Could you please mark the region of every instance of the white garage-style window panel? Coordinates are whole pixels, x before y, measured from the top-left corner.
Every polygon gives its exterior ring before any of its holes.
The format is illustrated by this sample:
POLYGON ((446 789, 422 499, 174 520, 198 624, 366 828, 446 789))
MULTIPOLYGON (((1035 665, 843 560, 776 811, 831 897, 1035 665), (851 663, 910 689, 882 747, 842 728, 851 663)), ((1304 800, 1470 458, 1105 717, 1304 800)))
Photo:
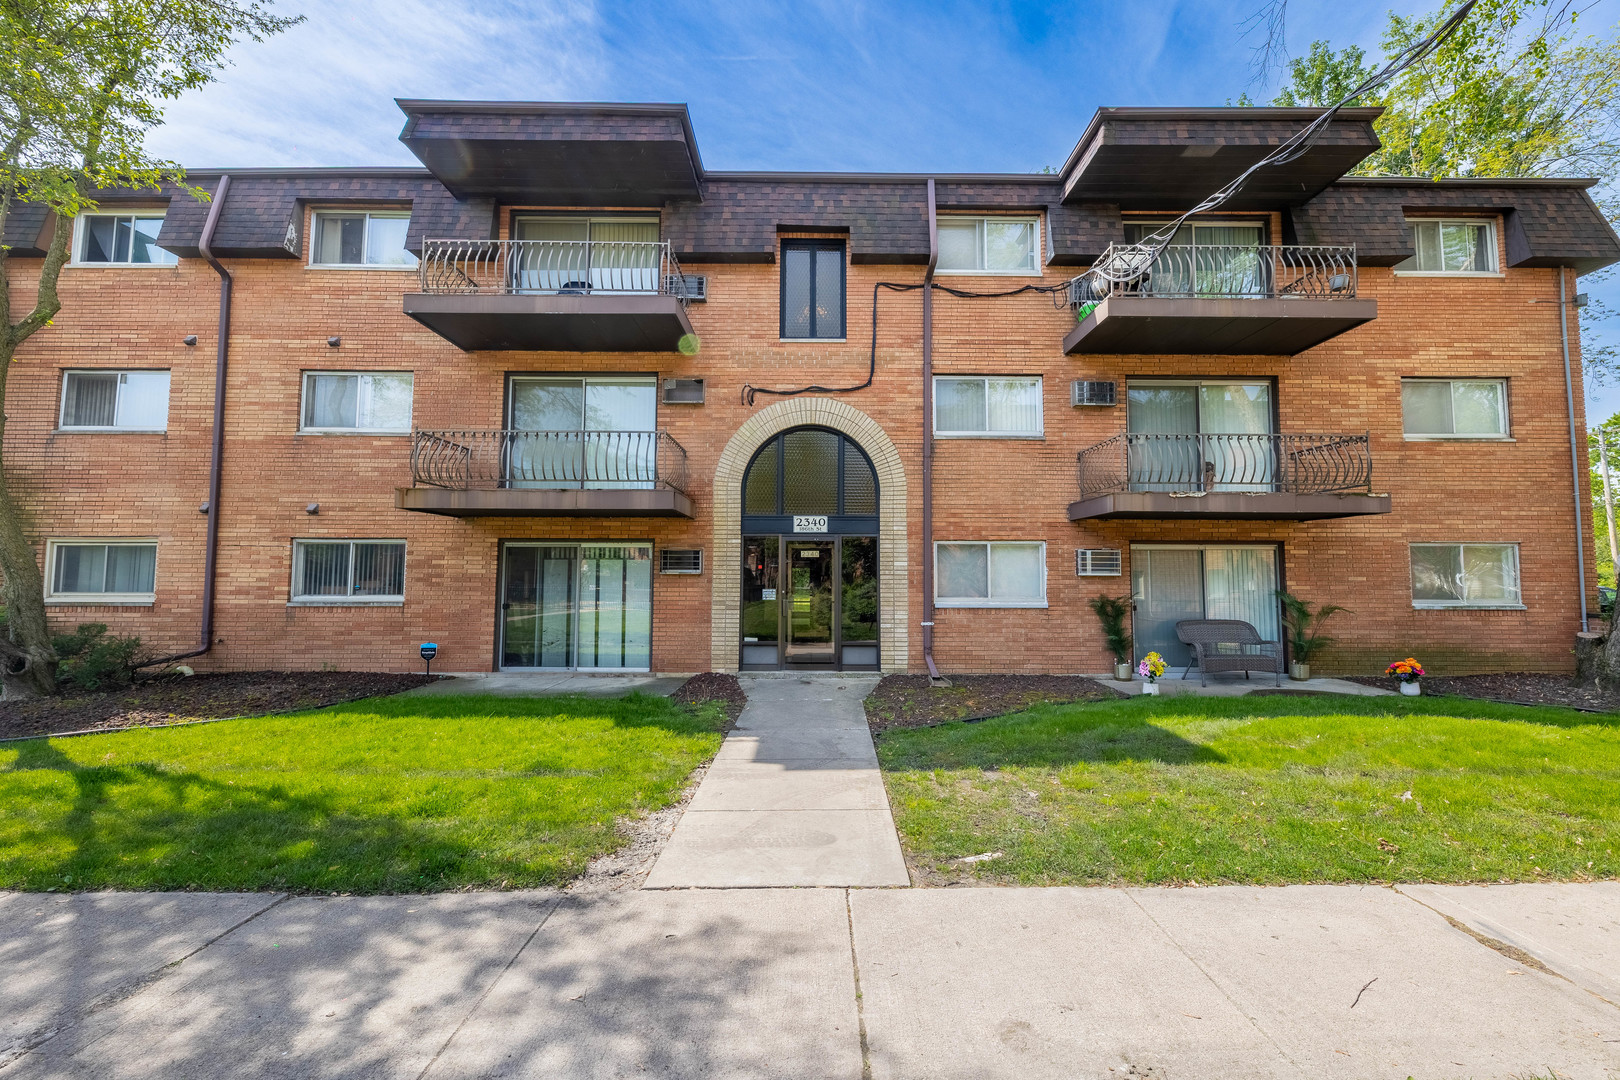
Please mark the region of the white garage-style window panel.
POLYGON ((164 220, 164 211, 157 210, 120 213, 83 213, 75 221, 73 261, 77 265, 98 266, 171 266, 177 264, 179 257, 157 245, 156 240, 164 220))
POLYGON ((1411 378, 1402 380, 1403 431, 1408 439, 1498 439, 1508 437, 1507 382, 1502 379, 1425 379, 1411 378))
POLYGON ((413 374, 408 372, 305 372, 304 379, 301 430, 309 432, 352 432, 382 434, 409 434, 411 430, 413 374))
POLYGON ((170 372, 165 370, 98 370, 64 371, 59 427, 63 431, 136 432, 166 432, 170 387, 170 372))
POLYGON ((415 269, 419 260, 405 247, 410 218, 409 211, 382 212, 338 211, 321 211, 314 214, 310 261, 313 266, 377 269, 415 269))
POLYGON ((1494 223, 1482 220, 1409 219, 1407 223, 1413 233, 1416 255, 1396 265, 1396 272, 1435 274, 1493 274, 1497 272, 1497 253, 1494 223))
POLYGON ((1413 607, 1420 608, 1522 608, 1518 545, 1511 543, 1478 543, 1444 544, 1420 543, 1410 545, 1413 607))
POLYGON ((938 256, 937 270, 942 273, 1028 275, 1038 274, 1040 264, 1039 219, 1034 217, 979 217, 950 215, 937 218, 938 256))
POLYGON ((971 437, 1037 438, 1043 435, 1042 379, 1038 377, 976 376, 950 376, 935 378, 935 435, 942 438, 971 437))
POLYGON ((313 604, 396 604, 404 601, 405 542, 401 540, 349 540, 309 539, 294 541, 292 602, 313 604))
POLYGON ((155 597, 155 566, 157 542, 151 539, 79 540, 48 540, 46 601, 62 603, 152 603, 155 597))
POLYGON ((936 604, 941 607, 986 608, 1047 607, 1045 542, 938 542, 935 547, 935 582, 936 604))

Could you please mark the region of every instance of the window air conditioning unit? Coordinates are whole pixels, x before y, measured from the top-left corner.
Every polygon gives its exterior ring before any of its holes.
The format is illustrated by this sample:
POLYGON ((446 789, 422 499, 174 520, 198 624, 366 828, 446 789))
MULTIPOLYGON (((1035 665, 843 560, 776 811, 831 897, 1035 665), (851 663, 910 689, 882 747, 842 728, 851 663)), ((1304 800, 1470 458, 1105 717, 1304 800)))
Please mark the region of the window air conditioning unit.
POLYGON ((1117 404, 1117 383, 1110 381, 1074 380, 1071 384, 1071 406, 1113 406, 1117 404))
POLYGON ((671 295, 684 295, 688 301, 706 301, 706 275, 670 274, 665 276, 665 292, 671 295))
POLYGON ((1118 576, 1122 574, 1122 551, 1118 549, 1076 549, 1076 576, 1118 576))
POLYGON ((660 574, 677 574, 696 575, 702 573, 702 549, 666 549, 661 549, 660 574))
POLYGON ((703 378, 695 379, 665 379, 662 386, 662 400, 665 405, 684 404, 703 404, 705 399, 703 378))

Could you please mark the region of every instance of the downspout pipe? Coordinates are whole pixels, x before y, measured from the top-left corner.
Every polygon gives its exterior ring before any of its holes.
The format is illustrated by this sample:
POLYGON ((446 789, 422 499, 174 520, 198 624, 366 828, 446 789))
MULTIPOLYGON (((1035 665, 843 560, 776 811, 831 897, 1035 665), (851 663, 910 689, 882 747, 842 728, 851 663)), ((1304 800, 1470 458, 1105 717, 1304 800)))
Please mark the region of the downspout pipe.
POLYGON ((1566 398, 1571 445, 1572 469, 1576 533, 1577 570, 1582 632, 1589 632, 1589 615, 1584 553, 1584 505, 1590 498, 1590 480, 1583 484, 1580 463, 1580 451, 1582 440, 1577 428, 1574 405, 1572 369, 1570 355, 1568 325, 1567 272, 1565 268, 1559 267, 1559 306, 1562 352, 1566 385, 1566 398))
POLYGON ((212 243, 231 181, 229 174, 221 176, 214 192, 209 210, 198 244, 198 250, 220 278, 216 363, 206 530, 204 573, 199 641, 195 649, 144 662, 138 667, 150 667, 206 654, 211 650, 213 634, 216 568, 218 547, 225 408, 233 282, 232 275, 213 254, 212 243))
POLYGON ((923 436, 922 445, 922 614, 921 627, 924 658, 931 680, 942 680, 933 655, 933 638, 935 611, 934 598, 933 507, 932 491, 934 442, 933 433, 933 359, 932 355, 933 281, 938 259, 938 245, 935 180, 929 177, 926 184, 929 246, 929 255, 923 280, 922 321, 923 436))

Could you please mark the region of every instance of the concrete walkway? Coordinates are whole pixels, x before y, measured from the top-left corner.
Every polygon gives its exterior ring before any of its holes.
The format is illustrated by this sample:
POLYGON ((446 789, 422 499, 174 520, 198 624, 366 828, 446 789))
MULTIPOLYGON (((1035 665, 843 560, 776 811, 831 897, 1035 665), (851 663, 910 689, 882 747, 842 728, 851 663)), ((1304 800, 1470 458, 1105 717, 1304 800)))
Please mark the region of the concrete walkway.
POLYGON ((877 677, 744 678, 742 682, 749 699, 735 729, 728 735, 643 886, 648 889, 825 886, 907 886, 909 881, 861 701, 877 684, 877 677))
POLYGON ((592 898, 541 891, 348 898, 189 894, 0 894, 0 1076, 8 1080, 171 1080, 185 1078, 432 1080, 509 1077, 594 1080, 625 1077, 934 1080, 1137 1080, 1559 1077, 1563 1080, 1608 1080, 1620 1072, 1620 1010, 1591 990, 1620 984, 1620 884, 1134 889, 629 890, 592 898), (1487 925, 1513 938, 1522 952, 1488 940, 1487 925))

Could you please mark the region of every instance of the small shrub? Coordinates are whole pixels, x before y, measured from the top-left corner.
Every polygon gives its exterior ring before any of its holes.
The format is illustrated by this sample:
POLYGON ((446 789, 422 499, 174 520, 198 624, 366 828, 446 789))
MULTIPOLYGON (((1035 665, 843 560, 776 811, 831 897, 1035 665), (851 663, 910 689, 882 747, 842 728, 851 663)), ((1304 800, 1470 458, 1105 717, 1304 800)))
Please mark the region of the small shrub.
POLYGON ((109 634, 106 624, 91 623, 79 625, 73 633, 54 636, 52 643, 61 661, 58 670, 58 680, 91 691, 128 685, 132 681, 134 663, 141 646, 140 638, 109 634))

